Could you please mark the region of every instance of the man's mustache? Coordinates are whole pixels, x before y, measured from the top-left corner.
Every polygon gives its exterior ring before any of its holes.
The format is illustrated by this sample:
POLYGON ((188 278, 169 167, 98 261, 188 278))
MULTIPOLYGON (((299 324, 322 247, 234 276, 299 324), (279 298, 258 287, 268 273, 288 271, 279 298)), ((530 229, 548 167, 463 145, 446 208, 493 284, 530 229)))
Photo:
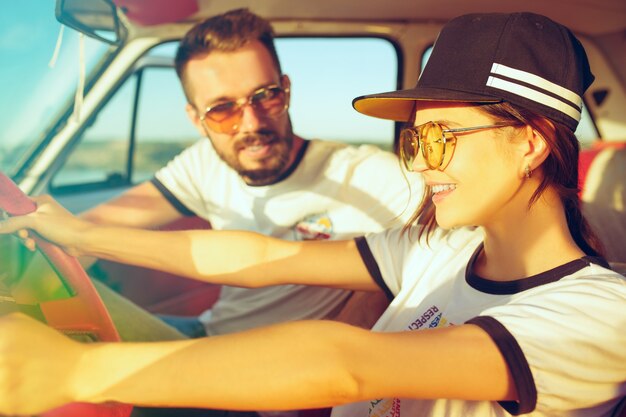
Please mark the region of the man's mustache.
POLYGON ((256 145, 264 145, 271 142, 275 141, 277 139, 277 135, 273 132, 258 132, 254 133, 249 133, 242 137, 238 138, 235 144, 236 147, 242 147, 256 145))

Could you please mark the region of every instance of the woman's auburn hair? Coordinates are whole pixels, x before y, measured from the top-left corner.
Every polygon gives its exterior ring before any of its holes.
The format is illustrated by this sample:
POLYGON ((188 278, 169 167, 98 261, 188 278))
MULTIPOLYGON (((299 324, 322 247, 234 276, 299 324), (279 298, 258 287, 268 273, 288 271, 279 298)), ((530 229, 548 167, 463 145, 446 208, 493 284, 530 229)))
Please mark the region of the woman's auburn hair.
MULTIPOLYGON (((548 145, 550 152, 546 160, 542 163, 543 179, 533 194, 529 202, 529 208, 538 200, 546 189, 551 188, 558 194, 563 205, 569 230, 574 240, 581 250, 590 256, 603 256, 604 252, 603 245, 594 233, 582 213, 579 195, 579 187, 578 164, 580 149, 580 145, 573 131, 560 122, 550 120, 534 112, 507 102, 502 102, 493 104, 477 104, 477 109, 499 122, 504 122, 516 127, 528 126, 540 133, 548 145)), ((435 207, 431 200, 432 192, 431 187, 425 186, 422 202, 404 227, 402 232, 408 232, 416 222, 422 226, 418 230, 418 239, 425 235, 427 242, 437 226, 435 216, 435 207)))

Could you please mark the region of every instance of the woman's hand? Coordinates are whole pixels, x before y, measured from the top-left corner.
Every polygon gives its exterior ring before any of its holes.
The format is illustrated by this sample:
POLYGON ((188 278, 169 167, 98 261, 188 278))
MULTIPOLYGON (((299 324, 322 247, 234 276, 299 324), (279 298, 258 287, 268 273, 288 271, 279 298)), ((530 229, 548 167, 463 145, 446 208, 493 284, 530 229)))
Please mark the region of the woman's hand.
POLYGON ((54 330, 20 313, 0 317, 0 415, 33 415, 75 401, 74 388, 74 369, 79 365, 85 346, 73 341, 54 330))
POLYGON ((26 215, 13 217, 0 221, 0 234, 17 233, 20 238, 22 238, 26 246, 32 250, 35 248, 35 241, 26 229, 32 230, 42 237, 56 244, 61 247, 69 254, 75 256, 81 255, 80 246, 81 238, 86 231, 90 229, 91 224, 76 217, 60 205, 51 196, 39 196, 31 199, 37 204, 37 211, 26 215))

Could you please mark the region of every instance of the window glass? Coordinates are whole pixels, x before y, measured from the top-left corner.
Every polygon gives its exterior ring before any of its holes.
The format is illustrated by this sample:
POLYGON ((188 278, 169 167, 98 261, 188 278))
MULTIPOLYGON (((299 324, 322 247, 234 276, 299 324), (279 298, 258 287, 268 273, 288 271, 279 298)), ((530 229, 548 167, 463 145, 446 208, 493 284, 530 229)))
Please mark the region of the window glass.
POLYGON ((179 80, 174 70, 170 67, 149 67, 144 69, 142 76, 141 88, 138 100, 138 113, 136 131, 136 144, 133 163, 132 182, 137 183, 150 179, 157 170, 185 148, 200 138, 199 134, 188 118, 185 110, 186 100, 182 91, 179 80))
POLYGON ((73 103, 79 73, 81 58, 88 79, 115 49, 108 45, 89 37, 80 37, 77 32, 60 24, 55 17, 55 0, 22 0, 3 2, 0 17, 0 119, 0 169, 11 176, 19 169, 23 160, 50 131, 58 119, 73 103), (79 59, 82 41, 84 54, 79 59))
MULTIPOLYGON (((367 117, 355 111, 351 104, 355 97, 366 94, 394 90, 398 87, 399 65, 398 53, 390 41, 379 38, 300 38, 276 38, 276 46, 283 72, 289 76, 292 83, 290 113, 295 133, 306 138, 313 138, 342 141, 356 144, 372 143, 390 150, 394 139, 394 122, 367 117)), ((178 43, 174 42, 158 46, 150 52, 150 56, 159 57, 174 57, 178 43)), ((174 89, 180 89, 177 83, 174 89)))
MULTIPOLYGON (((152 177, 155 171, 183 149, 201 137, 185 114, 186 101, 173 67, 173 59, 179 42, 170 42, 153 48, 148 54, 145 66, 120 89, 98 114, 93 124, 86 129, 81 140, 52 182, 53 190, 74 192, 89 184, 99 187, 137 184, 152 177), (133 126, 134 103, 137 91, 136 120, 133 126), (135 144, 130 145, 134 132, 135 144)), ((315 138, 356 143, 372 143, 387 149, 392 149, 394 136, 394 122, 359 115, 351 106, 352 99, 360 95, 397 89, 398 77, 398 58, 396 50, 389 41, 377 38, 330 38, 279 38, 276 43, 283 70, 290 78, 292 83, 290 113, 295 133, 309 139, 315 138)))
POLYGON ((133 104, 136 87, 136 76, 130 77, 100 112, 95 116, 95 120, 84 132, 81 139, 62 167, 52 180, 52 187, 56 188, 82 184, 105 184, 118 185, 124 182, 127 177, 127 166, 132 117, 133 104))
POLYGON ((583 102, 581 119, 575 133, 580 142, 582 147, 586 148, 590 147, 593 142, 597 140, 600 136, 595 125, 591 116, 587 108, 583 102))
POLYGON ((306 138, 316 138, 342 141, 352 143, 372 143, 391 150, 394 138, 394 122, 365 116, 352 109, 352 100, 358 96, 398 89, 398 56, 396 50, 388 40, 376 38, 282 38, 277 41, 277 48, 284 72, 290 76, 292 83, 292 92, 291 115, 295 132, 306 138))

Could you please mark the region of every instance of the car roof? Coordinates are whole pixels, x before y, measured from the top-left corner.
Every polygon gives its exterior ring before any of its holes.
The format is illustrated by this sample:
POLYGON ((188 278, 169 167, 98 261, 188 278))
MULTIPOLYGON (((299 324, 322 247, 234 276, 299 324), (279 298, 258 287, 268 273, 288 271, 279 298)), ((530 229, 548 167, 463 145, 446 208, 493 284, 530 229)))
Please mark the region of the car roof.
MULTIPOLYGON (((423 22, 442 23, 462 14, 481 12, 508 12, 527 11, 545 15, 569 27, 575 32, 594 37, 606 34, 617 33, 626 30, 626 2, 622 0, 419 0, 317 0, 313 2, 298 0, 154 0, 148 2, 141 0, 110 0, 126 13, 128 26, 141 26, 179 22, 195 22, 207 17, 234 9, 245 7, 272 21, 289 20, 305 20, 363 22, 423 22)), ((98 14, 102 12, 102 0, 84 0, 79 2, 81 14, 98 14)))
POLYGON ((199 10, 191 16, 193 20, 223 12, 238 7, 249 7, 257 13, 271 20, 292 19, 310 19, 360 21, 374 20, 379 21, 427 21, 444 22, 456 16, 478 12, 503 12, 528 11, 546 15, 578 32, 591 35, 616 32, 626 28, 626 3, 622 0, 496 0, 412 0, 357 0, 353 1, 339 0, 317 0, 313 2, 286 0, 246 1, 215 0, 198 0, 199 10))

